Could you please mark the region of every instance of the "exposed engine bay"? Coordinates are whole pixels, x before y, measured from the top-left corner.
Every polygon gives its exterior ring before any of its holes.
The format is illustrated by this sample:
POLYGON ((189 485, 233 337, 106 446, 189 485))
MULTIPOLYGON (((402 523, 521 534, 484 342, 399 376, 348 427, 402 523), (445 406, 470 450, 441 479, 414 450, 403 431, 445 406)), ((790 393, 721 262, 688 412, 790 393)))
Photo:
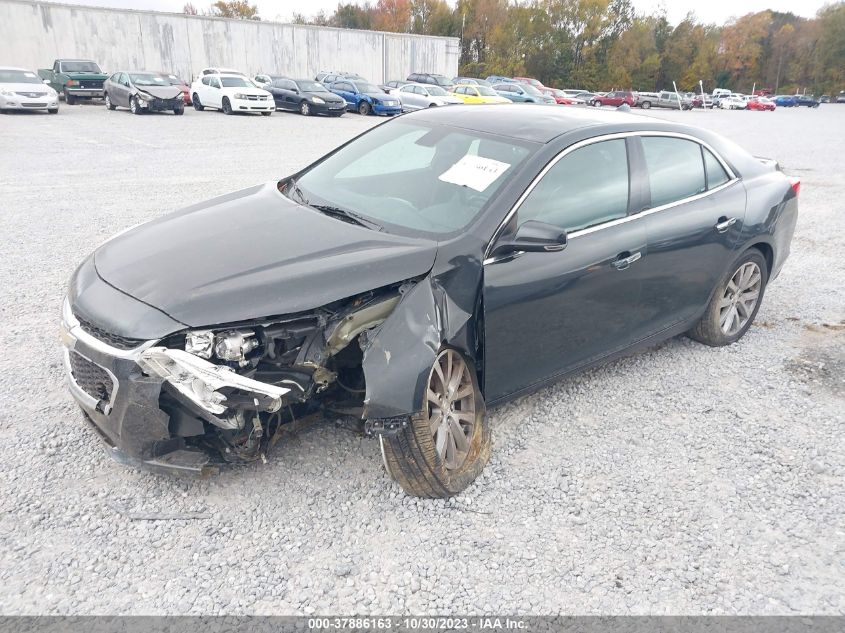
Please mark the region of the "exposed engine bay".
POLYGON ((407 281, 333 303, 306 314, 274 318, 210 329, 191 330, 169 336, 143 352, 137 362, 145 374, 163 379, 159 407, 170 416, 170 432, 175 437, 184 438, 186 447, 194 446, 220 455, 225 462, 242 462, 263 458, 287 425, 314 418, 334 417, 362 428, 366 387, 362 363, 363 354, 371 342, 370 335, 393 311, 403 296, 414 287, 415 281, 407 281))

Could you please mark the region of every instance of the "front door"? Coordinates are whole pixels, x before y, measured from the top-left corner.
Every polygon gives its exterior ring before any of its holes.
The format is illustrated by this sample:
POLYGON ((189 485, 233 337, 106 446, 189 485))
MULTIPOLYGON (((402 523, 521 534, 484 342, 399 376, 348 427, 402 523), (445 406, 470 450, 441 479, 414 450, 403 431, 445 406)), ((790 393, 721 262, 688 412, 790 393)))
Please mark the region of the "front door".
POLYGON ((630 216, 628 155, 625 138, 593 142, 562 156, 532 188, 508 223, 504 235, 514 232, 523 221, 538 220, 567 230, 568 244, 561 252, 522 253, 499 260, 489 258, 484 267, 485 371, 485 396, 489 403, 634 344, 642 335, 644 320, 640 304, 642 261, 647 258, 644 218, 630 216))

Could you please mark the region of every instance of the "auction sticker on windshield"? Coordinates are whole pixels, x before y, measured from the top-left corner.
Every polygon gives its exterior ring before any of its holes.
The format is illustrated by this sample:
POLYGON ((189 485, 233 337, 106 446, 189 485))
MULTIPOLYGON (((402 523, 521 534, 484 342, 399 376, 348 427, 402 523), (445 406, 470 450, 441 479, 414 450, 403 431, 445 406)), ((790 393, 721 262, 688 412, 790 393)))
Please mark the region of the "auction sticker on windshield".
POLYGON ((503 173, 509 168, 510 164, 488 158, 467 154, 445 172, 439 176, 439 180, 461 186, 466 186, 481 192, 487 188, 503 173))

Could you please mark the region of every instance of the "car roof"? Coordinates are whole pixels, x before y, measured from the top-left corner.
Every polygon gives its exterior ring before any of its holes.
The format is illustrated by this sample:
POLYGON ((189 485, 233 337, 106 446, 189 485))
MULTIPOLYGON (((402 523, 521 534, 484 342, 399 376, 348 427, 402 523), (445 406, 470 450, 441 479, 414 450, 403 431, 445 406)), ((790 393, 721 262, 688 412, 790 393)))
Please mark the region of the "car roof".
POLYGON ((406 116, 437 124, 448 125, 478 132, 487 133, 534 142, 546 143, 564 134, 580 128, 607 126, 619 126, 628 128, 633 131, 642 130, 675 130, 686 133, 696 133, 693 128, 637 114, 593 108, 564 108, 554 105, 501 104, 494 107, 464 108, 437 108, 425 109, 406 116))

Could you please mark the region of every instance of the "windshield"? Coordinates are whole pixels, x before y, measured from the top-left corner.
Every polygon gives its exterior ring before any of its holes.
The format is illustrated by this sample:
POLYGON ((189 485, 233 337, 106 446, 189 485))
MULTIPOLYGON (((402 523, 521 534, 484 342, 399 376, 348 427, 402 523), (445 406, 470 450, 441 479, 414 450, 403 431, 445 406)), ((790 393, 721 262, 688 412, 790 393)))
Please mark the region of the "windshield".
POLYGON ((60 63, 61 72, 85 72, 101 74, 102 73, 101 69, 95 62, 87 61, 69 61, 60 63))
POLYGON ((315 81, 300 81, 296 82, 300 90, 304 92, 330 92, 323 85, 315 81))
POLYGON ((442 75, 433 74, 431 76, 435 81, 438 85, 443 86, 452 85, 452 81, 448 78, 442 75))
POLYGON ((378 87, 372 84, 365 82, 355 82, 355 85, 360 93, 382 93, 383 91, 378 87))
POLYGON ((254 87, 254 84, 250 83, 245 79, 241 77, 221 77, 220 79, 223 87, 254 87))
POLYGON ((170 85, 186 85, 185 82, 178 77, 174 75, 167 75, 166 78, 170 85))
POLYGON ((484 86, 480 85, 476 86, 478 93, 482 96, 499 96, 497 92, 491 88, 484 86))
POLYGON ((377 127, 344 147, 303 174, 285 193, 294 200, 314 206, 327 206, 345 209, 400 234, 448 234, 466 227, 478 214, 481 209, 532 151, 535 145, 461 129, 397 120, 377 127))
POLYGON ((533 96, 543 96, 539 90, 533 86, 529 84, 521 84, 521 86, 525 92, 533 96))
POLYGON ((132 83, 137 86, 167 86, 171 85, 170 80, 161 75, 152 73, 130 73, 130 78, 132 83))
POLYGON ((430 96, 447 96, 448 93, 442 88, 438 86, 427 86, 427 90, 430 96))
POLYGON ((39 84, 43 81, 34 73, 29 71, 15 70, 0 70, 0 83, 26 83, 39 84))

